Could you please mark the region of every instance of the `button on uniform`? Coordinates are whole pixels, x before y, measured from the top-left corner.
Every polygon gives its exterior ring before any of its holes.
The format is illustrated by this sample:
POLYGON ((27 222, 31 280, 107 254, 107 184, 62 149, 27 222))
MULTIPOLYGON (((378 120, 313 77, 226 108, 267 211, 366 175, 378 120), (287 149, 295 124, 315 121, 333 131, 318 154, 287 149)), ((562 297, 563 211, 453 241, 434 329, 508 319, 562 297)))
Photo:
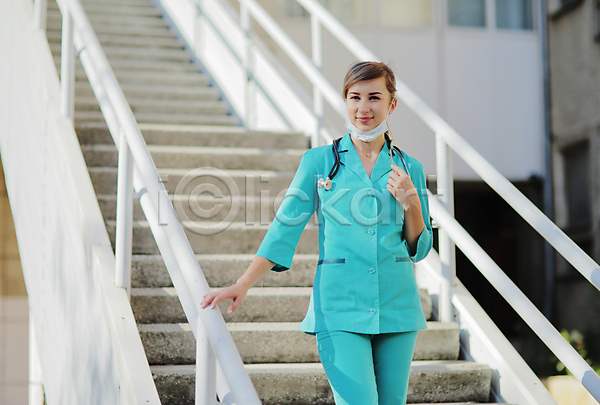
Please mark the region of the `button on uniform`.
POLYGON ((371 308, 369 312, 374 315, 375 313, 376 315, 377 310, 375 308, 371 308))
POLYGON ((374 234, 374 230, 372 229, 368 229, 367 232, 369 235, 373 235, 374 234))
POLYGON ((373 274, 377 271, 373 268, 371 268, 368 270, 370 274, 373 274))

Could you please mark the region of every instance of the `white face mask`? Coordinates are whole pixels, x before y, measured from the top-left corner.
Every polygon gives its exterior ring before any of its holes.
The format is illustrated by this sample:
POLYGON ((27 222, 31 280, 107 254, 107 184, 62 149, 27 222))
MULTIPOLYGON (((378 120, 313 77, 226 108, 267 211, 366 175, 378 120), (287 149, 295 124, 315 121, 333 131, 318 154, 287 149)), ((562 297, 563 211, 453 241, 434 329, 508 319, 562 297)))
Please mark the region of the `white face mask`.
MULTIPOLYGON (((351 133, 352 137, 361 141, 366 142, 371 142, 387 131, 389 128, 387 122, 387 115, 386 119, 380 124, 372 130, 366 131, 361 130, 351 123, 349 119, 346 119, 345 128, 351 133)), ((390 106, 388 110, 388 117, 391 112, 393 103, 390 103, 390 106)), ((395 97, 392 97, 392 101, 393 101, 395 97)))
POLYGON ((371 142, 377 138, 388 130, 387 120, 385 120, 380 124, 372 130, 366 131, 361 130, 358 128, 347 119, 345 124, 345 128, 351 133, 352 137, 361 141, 366 142, 371 142))

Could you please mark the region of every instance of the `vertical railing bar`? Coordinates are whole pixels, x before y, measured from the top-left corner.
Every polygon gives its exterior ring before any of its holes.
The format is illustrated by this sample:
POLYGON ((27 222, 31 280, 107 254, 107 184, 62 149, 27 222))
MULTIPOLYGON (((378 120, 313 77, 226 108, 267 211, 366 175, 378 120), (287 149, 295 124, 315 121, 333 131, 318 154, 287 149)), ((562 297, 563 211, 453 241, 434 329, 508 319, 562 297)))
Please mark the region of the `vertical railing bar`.
MULTIPOLYGON (((454 322, 454 313, 452 305, 452 290, 455 284, 456 273, 455 264, 455 247, 454 243, 444 229, 440 228, 438 233, 439 249, 439 254, 442 266, 442 285, 440 290, 439 305, 439 317, 442 322, 454 322)), ((452 151, 440 135, 435 133, 436 145, 437 188, 437 197, 444 208, 454 217, 454 197, 452 167, 452 151)))
POLYGON ((47 0, 35 0, 34 5, 34 27, 41 30, 45 32, 46 31, 47 13, 47 0))
POLYGON ((120 135, 118 164, 116 222, 115 243, 115 258, 116 262, 115 275, 115 284, 119 287, 126 289, 128 296, 130 296, 131 276, 132 244, 133 208, 133 158, 126 139, 123 128, 121 128, 120 135))
POLYGON ((73 120, 74 110, 75 64, 74 31, 74 22, 69 8, 66 6, 62 18, 62 32, 61 55, 61 114, 71 120, 73 120))
MULTIPOLYGON (((322 43, 322 33, 321 24, 316 14, 311 13, 311 30, 312 52, 312 60, 316 68, 322 73, 323 58, 322 43)), ((312 147, 316 147, 321 145, 321 131, 323 124, 323 119, 324 107, 323 96, 318 86, 313 83, 313 110, 316 120, 316 125, 315 132, 312 137, 312 147)))
POLYGON ((216 357, 206 333, 205 328, 200 317, 198 317, 196 340, 196 370, 195 393, 195 405, 214 405, 217 403, 216 396, 216 380, 217 366, 216 357))

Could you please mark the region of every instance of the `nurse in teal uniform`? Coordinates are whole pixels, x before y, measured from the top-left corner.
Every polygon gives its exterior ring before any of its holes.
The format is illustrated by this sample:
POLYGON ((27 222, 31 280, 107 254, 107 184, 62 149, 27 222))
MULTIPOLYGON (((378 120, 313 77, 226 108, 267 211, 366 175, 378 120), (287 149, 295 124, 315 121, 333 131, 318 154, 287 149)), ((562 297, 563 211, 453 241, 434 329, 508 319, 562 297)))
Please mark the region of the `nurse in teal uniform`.
POLYGON ((299 329, 316 337, 319 354, 331 386, 337 405, 405 404, 411 363, 418 331, 426 328, 412 264, 424 258, 432 247, 432 232, 429 216, 425 178, 422 164, 393 146, 386 118, 396 107, 394 74, 386 64, 374 62, 361 62, 350 66, 344 81, 343 95, 347 106, 347 134, 333 144, 312 149, 305 153, 284 200, 252 263, 235 284, 204 297, 203 306, 213 308, 224 299, 234 300, 227 312, 233 312, 243 301, 249 288, 269 270, 284 271, 289 269, 301 232, 316 210, 319 222, 319 257, 309 309, 299 329))

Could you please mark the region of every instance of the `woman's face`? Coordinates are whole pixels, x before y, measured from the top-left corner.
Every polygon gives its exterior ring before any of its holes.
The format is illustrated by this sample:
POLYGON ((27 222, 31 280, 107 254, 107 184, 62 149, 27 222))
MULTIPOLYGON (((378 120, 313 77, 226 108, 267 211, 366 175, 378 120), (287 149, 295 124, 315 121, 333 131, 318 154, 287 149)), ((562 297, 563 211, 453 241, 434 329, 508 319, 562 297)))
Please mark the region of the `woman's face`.
POLYGON ((360 130, 367 131, 375 128, 385 120, 389 112, 393 111, 396 106, 396 100, 392 100, 391 93, 387 90, 384 76, 373 80, 357 82, 348 89, 346 101, 348 119, 360 130))

